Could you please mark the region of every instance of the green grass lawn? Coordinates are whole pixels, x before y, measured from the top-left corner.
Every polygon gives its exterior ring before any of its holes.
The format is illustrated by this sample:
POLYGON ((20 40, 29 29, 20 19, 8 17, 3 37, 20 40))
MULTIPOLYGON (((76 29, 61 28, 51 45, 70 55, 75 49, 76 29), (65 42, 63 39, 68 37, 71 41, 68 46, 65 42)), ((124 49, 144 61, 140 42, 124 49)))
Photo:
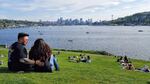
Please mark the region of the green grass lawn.
MULTIPOLYGON (((33 72, 27 73, 13 73, 8 71, 7 68, 7 50, 5 49, 0 49, 0 54, 4 54, 6 56, 0 59, 4 61, 4 65, 0 65, 0 84, 150 84, 150 73, 139 72, 137 71, 132 71, 122 70, 121 66, 116 62, 116 58, 112 56, 108 56, 92 54, 87 54, 91 56, 92 62, 93 63, 78 63, 68 62, 68 56, 74 55, 78 55, 81 53, 77 52, 70 52, 64 51, 57 57, 59 65, 60 65, 60 71, 58 72, 54 71, 53 73, 46 73, 48 72, 42 73, 33 72)), ((145 65, 145 64, 149 66, 150 66, 150 62, 148 62, 140 60, 132 60, 133 63, 135 67, 141 67, 145 65)))

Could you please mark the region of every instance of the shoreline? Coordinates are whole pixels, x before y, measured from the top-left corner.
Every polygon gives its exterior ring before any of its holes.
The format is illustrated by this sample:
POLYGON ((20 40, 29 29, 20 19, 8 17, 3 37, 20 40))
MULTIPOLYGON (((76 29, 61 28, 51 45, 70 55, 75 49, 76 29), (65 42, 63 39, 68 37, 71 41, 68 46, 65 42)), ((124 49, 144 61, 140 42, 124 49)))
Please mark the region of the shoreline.
MULTIPOLYGON (((74 50, 68 49, 63 49, 59 48, 61 49, 57 48, 53 48, 54 51, 64 51, 73 52, 84 53, 93 54, 102 55, 109 56, 122 57, 120 56, 124 57, 125 55, 124 56, 122 55, 116 55, 106 51, 101 50, 103 51, 95 50, 83 50, 77 49, 79 50, 73 49, 74 50)), ((137 58, 130 56, 126 55, 128 58, 132 59, 137 60, 150 61, 150 57, 149 59, 143 59, 137 58)), ((8 49, 9 46, 6 44, 0 44, 0 50, 4 49, 8 49)), ((30 50, 30 48, 26 48, 29 50, 30 50)))
POLYGON ((144 27, 150 27, 150 25, 133 25, 135 26, 129 25, 50 25, 48 26, 23 26, 9 27, 0 27, 0 30, 7 29, 15 29, 22 28, 26 28, 39 27, 37 28, 44 27, 50 27, 63 26, 61 27, 66 26, 66 27, 69 26, 67 27, 72 26, 95 26, 99 27, 104 26, 109 26, 107 27, 111 26, 116 27, 114 26, 118 27, 116 26, 120 27, 118 26, 129 27, 135 27, 139 26, 144 27))
MULTIPOLYGON (((102 55, 107 56, 114 57, 118 58, 116 57, 120 57, 122 56, 112 54, 106 51, 102 51, 88 50, 74 50, 60 49, 52 49, 55 51, 64 51, 71 52, 84 53, 91 54, 102 55)), ((147 60, 135 58, 130 58, 130 56, 125 55, 130 59, 134 60, 143 61, 150 62, 150 60, 147 60)), ((122 57, 124 57, 123 55, 122 57)))
MULTIPOLYGON (((66 52, 64 51, 71 52, 81 53, 92 54, 101 55, 113 57, 116 57, 117 58, 122 56, 112 54, 106 51, 102 51, 88 50, 74 50, 62 49, 58 49, 54 48, 54 49, 51 50, 54 51, 58 51, 56 52, 60 51, 61 53, 61 51, 66 52)), ((132 60, 136 60, 141 61, 150 62, 150 60, 147 60, 135 58, 130 58, 130 56, 127 56, 128 58, 132 60)), ((1 47, 0 45, 0 50, 8 49, 9 48, 1 47)), ((31 49, 26 49, 29 50, 31 49)), ((122 57, 124 57, 123 55, 122 57)))

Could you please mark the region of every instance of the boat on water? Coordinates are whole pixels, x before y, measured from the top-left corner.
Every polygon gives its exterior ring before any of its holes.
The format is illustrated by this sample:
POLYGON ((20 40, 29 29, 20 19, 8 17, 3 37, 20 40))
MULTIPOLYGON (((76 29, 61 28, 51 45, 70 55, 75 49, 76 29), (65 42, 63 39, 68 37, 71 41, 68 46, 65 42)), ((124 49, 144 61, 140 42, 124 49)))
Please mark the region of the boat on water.
POLYGON ((86 34, 89 34, 89 32, 86 32, 86 34))
POLYGON ((42 35, 44 34, 40 31, 37 32, 41 35, 42 35))
POLYGON ((138 32, 143 32, 143 30, 138 30, 138 32))
POLYGON ((40 35, 43 35, 43 33, 40 33, 40 35))
POLYGON ((73 42, 73 40, 68 40, 68 42, 73 42))

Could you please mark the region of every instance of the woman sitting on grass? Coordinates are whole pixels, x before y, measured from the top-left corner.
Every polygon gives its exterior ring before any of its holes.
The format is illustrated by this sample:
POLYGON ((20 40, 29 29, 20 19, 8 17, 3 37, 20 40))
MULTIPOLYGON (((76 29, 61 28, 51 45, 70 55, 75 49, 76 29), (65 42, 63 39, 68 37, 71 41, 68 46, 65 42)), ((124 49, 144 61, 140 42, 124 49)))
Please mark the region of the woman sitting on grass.
POLYGON ((34 68, 35 71, 46 72, 52 72, 55 66, 55 70, 57 70, 58 72, 59 68, 55 58, 52 54, 52 52, 49 46, 48 45, 43 39, 40 38, 38 39, 34 42, 34 44, 31 49, 29 53, 29 58, 36 61, 37 60, 39 60, 44 63, 43 66, 39 66, 35 65, 34 68))
POLYGON ((125 63, 129 63, 130 62, 128 58, 126 57, 128 56, 122 57, 122 56, 116 60, 118 61, 116 62, 125 63))
POLYGON ((123 59, 122 55, 118 60, 117 58, 117 62, 119 62, 123 69, 128 70, 135 70, 135 69, 132 63, 131 64, 131 60, 130 62, 126 55, 123 59))
POLYGON ((91 63, 91 59, 90 56, 87 56, 87 63, 91 63))

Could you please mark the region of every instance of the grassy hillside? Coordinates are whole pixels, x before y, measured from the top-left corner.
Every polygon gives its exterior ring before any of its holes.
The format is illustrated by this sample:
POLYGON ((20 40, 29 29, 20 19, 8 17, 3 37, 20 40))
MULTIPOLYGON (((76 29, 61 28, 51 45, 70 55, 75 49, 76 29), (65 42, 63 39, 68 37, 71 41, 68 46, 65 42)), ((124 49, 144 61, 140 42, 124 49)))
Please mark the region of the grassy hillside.
MULTIPOLYGON (((150 84, 150 73, 139 72, 137 71, 132 71, 122 70, 121 66, 116 62, 116 58, 112 56, 108 56, 92 54, 87 54, 90 55, 92 59, 92 63, 78 63, 68 62, 67 57, 73 55, 77 55, 81 54, 79 52, 75 52, 63 51, 61 53, 57 58, 58 58, 58 62, 60 66, 60 71, 58 72, 54 71, 53 73, 39 73, 35 72, 25 73, 14 73, 7 71, 7 50, 5 49, 0 49, 0 54, 4 54, 6 56, 0 59, 4 61, 4 65, 0 65, 0 84, 150 84)), ((150 66, 150 62, 143 61, 139 60, 132 60, 132 61, 136 68, 137 67, 141 67, 145 65, 145 64, 149 66, 150 66)), ((55 50, 54 53, 56 53, 55 50)))

